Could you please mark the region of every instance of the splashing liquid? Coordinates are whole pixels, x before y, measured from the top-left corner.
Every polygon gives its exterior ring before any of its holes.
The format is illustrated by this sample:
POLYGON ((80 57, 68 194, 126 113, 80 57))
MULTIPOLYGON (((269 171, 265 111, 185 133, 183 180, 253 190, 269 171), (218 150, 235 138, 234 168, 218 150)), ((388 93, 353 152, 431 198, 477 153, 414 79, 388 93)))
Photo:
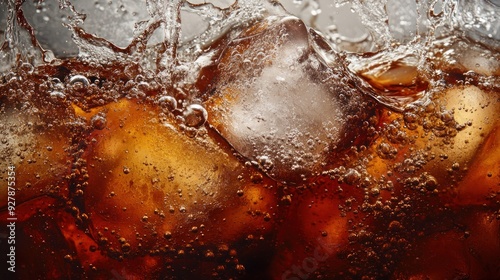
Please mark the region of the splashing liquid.
POLYGON ((0 247, 10 269, 1 270, 2 279, 355 279, 500 279, 500 117, 500 4, 497 0, 309 1, 160 0, 134 1, 40 1, 4 0, 0 6, 0 182, 0 247))

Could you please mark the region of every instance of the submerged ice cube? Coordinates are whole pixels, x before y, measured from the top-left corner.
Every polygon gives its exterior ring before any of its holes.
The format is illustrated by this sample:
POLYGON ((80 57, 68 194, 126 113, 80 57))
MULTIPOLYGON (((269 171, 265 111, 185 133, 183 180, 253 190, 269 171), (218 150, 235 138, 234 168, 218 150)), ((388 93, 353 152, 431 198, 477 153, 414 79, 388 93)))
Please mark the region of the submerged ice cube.
POLYGON ((218 68, 221 72, 218 79, 214 84, 214 93, 208 101, 209 121, 238 152, 265 171, 270 176, 279 180, 297 180, 313 173, 325 162, 326 152, 335 149, 345 131, 347 120, 346 112, 351 106, 356 90, 350 86, 342 66, 338 63, 336 54, 330 50, 316 51, 319 47, 314 41, 321 40, 310 35, 303 22, 293 17, 272 17, 245 31, 229 45, 219 60, 218 68))
POLYGON ((157 119, 154 107, 142 104, 133 99, 122 99, 86 113, 82 111, 77 113, 90 121, 96 116, 105 116, 106 122, 104 129, 95 129, 88 136, 88 147, 79 161, 83 164, 78 173, 83 174, 81 186, 75 193, 86 198, 80 215, 83 222, 90 220, 89 227, 94 238, 110 256, 141 254, 142 250, 159 250, 162 246, 183 248, 185 240, 196 240, 202 243, 228 242, 252 228, 254 235, 264 234, 272 228, 268 218, 274 214, 269 210, 275 203, 272 194, 272 182, 268 179, 254 180, 249 179, 260 175, 254 168, 245 166, 232 155, 228 154, 209 137, 190 138, 180 132, 171 118, 157 119), (217 221, 224 222, 224 228, 215 225, 217 221), (258 185, 269 183, 269 189, 258 185), (251 215, 256 212, 262 215, 251 215))

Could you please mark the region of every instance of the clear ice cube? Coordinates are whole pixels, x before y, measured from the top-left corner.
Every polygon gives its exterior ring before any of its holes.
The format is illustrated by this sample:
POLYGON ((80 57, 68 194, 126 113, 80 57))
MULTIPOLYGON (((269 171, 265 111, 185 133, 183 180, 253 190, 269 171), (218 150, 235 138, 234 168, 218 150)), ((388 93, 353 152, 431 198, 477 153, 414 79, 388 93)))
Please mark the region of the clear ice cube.
POLYGON ((335 147, 345 130, 346 118, 345 114, 348 107, 342 99, 352 95, 351 89, 341 74, 345 74, 342 66, 338 63, 336 54, 330 49, 317 52, 318 47, 303 22, 294 17, 272 18, 260 23, 243 32, 226 50, 221 56, 218 67, 222 73, 215 85, 215 92, 208 101, 209 121, 238 152, 265 171, 270 176, 279 180, 299 180, 315 172, 325 160, 326 152, 335 147))

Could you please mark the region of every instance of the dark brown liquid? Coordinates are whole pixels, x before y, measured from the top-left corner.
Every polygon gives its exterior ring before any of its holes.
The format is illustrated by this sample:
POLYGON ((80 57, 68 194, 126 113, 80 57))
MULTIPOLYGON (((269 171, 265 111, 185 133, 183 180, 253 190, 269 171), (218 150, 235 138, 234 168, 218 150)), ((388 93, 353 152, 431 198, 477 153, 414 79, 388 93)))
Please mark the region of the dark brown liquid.
MULTIPOLYGON (((179 111, 162 108, 157 97, 170 88, 146 79, 142 85, 134 78, 141 74, 140 68, 129 65, 92 66, 76 60, 68 60, 61 65, 39 67, 32 73, 19 72, 18 79, 3 81, 0 88, 3 161, 16 166, 17 260, 17 279, 406 279, 495 279, 499 277, 500 241, 500 156, 499 99, 497 90, 463 83, 450 84, 434 94, 429 103, 409 106, 402 112, 395 112, 363 95, 357 96, 360 108, 351 108, 348 127, 338 148, 329 151, 320 170, 300 183, 288 184, 276 182, 238 153, 212 126, 218 120, 210 120, 199 130, 191 130, 178 121, 179 111), (83 75, 89 81, 69 82, 76 75, 83 75), (58 78, 64 87, 60 89, 54 78, 58 78)), ((375 89, 400 95, 413 95, 429 87, 428 82, 419 79, 411 67, 396 64, 384 77, 363 76, 375 89)), ((205 69, 196 86, 202 90, 202 99, 209 99, 221 81, 227 82, 228 75, 214 65, 205 69)), ((179 101, 183 92, 167 92, 179 101)), ((8 214, 2 210, 2 232, 8 214)), ((2 241, 0 251, 7 252, 7 243, 2 241)), ((6 177, 5 170, 1 170, 2 182, 6 177)))

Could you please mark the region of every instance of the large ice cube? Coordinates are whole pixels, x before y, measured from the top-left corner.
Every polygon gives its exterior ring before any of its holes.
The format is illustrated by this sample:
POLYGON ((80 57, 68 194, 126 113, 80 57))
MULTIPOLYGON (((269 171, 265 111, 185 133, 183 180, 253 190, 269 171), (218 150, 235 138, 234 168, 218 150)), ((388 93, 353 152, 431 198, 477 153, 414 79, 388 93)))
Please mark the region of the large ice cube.
POLYGON ((19 219, 36 212, 36 207, 27 206, 23 209, 22 203, 33 200, 38 197, 44 196, 61 197, 66 196, 69 168, 67 162, 70 158, 71 139, 78 130, 80 125, 70 108, 61 105, 65 103, 60 99, 50 97, 46 90, 45 85, 40 79, 32 78, 27 81, 15 80, 0 86, 0 143, 0 180, 6 182, 15 178, 15 185, 10 184, 8 189, 6 183, 0 188, 0 196, 6 199, 0 202, 0 207, 5 207, 7 203, 7 193, 14 190, 19 219), (22 100, 27 96, 33 96, 39 94, 33 101, 22 100), (34 92, 35 85, 39 85, 38 92, 34 92), (23 85, 22 89, 15 90, 23 85))
POLYGON ((324 50, 321 55, 316 51, 319 47, 315 45, 305 25, 299 19, 292 17, 271 17, 265 21, 257 24, 245 31, 231 43, 221 56, 218 67, 221 73, 215 84, 214 93, 208 102, 209 121, 228 141, 238 152, 258 165, 272 177, 281 180, 296 180, 315 172, 325 159, 325 153, 335 147, 342 137, 345 130, 347 103, 353 101, 348 96, 355 95, 346 78, 341 76, 344 72, 337 60, 337 56, 330 50, 324 50))
POLYGON ((101 126, 90 134, 88 147, 82 157, 87 164, 81 168, 80 173, 87 177, 82 193, 85 205, 81 215, 83 220, 90 219, 93 238, 111 254, 135 254, 145 250, 159 249, 166 244, 175 248, 183 245, 185 240, 197 240, 211 244, 230 241, 249 234, 259 235, 267 233, 273 223, 269 222, 273 214, 270 210, 275 204, 271 188, 266 188, 261 185, 271 186, 270 179, 254 180, 249 177, 259 177, 257 171, 245 166, 232 155, 226 153, 208 136, 191 138, 182 134, 168 117, 163 123, 157 116, 158 112, 152 107, 133 100, 123 99, 118 102, 80 114, 88 119, 103 118, 105 125, 101 126))

